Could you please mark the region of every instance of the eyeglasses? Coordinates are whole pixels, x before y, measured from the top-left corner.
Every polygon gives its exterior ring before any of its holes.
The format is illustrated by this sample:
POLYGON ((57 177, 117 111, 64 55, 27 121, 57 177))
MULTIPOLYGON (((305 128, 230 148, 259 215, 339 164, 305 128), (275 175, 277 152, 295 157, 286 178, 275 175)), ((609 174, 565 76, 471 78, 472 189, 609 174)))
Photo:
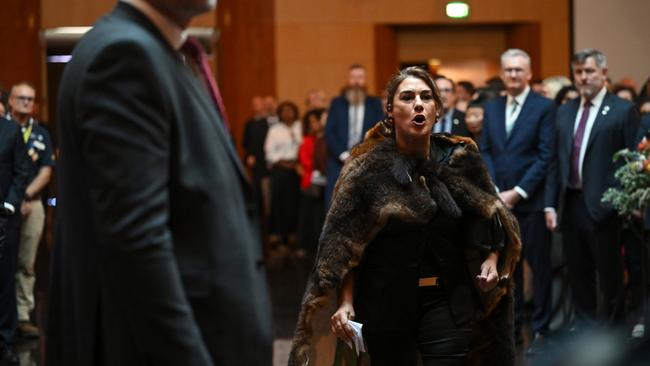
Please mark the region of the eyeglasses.
POLYGON ((35 98, 30 96, 16 96, 15 98, 19 101, 25 103, 30 103, 34 102, 35 98))
POLYGON ((520 74, 524 72, 525 70, 522 68, 505 68, 503 69, 502 69, 504 74, 514 73, 516 74, 520 74))

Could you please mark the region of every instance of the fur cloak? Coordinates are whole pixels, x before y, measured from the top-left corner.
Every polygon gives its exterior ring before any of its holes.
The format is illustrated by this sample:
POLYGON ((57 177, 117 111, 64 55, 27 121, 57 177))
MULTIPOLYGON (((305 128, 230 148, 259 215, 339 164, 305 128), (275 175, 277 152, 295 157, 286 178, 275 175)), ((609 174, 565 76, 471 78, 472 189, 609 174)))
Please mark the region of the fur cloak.
MULTIPOLYGON (((368 132, 363 143, 353 150, 340 175, 320 239, 316 262, 307 283, 295 332, 289 360, 289 366, 318 365, 332 365, 336 341, 329 328, 329 318, 335 312, 337 292, 345 275, 361 261, 365 249, 391 217, 407 222, 426 224, 438 212, 462 220, 467 217, 495 218, 501 223, 505 236, 498 264, 499 281, 497 287, 488 292, 482 292, 476 287, 482 307, 482 312, 475 321, 471 353, 468 359, 468 364, 487 365, 490 361, 500 365, 514 364, 512 297, 512 275, 520 255, 521 247, 518 222, 500 201, 473 139, 445 134, 434 134, 430 143, 446 154, 441 162, 431 159, 416 171, 408 160, 398 153, 390 130, 381 121, 368 132)), ((466 262, 473 276, 478 274, 485 254, 469 249, 466 253, 466 262)))

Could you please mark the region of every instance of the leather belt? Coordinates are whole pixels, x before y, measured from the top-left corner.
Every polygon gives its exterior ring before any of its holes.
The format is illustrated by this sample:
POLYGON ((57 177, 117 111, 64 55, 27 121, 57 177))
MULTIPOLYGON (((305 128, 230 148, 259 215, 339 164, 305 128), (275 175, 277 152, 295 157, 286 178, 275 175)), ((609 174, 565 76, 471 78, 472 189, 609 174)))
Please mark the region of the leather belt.
POLYGON ((434 287, 439 285, 438 281, 439 277, 435 276, 437 277, 428 277, 420 278, 419 281, 419 287, 434 287))

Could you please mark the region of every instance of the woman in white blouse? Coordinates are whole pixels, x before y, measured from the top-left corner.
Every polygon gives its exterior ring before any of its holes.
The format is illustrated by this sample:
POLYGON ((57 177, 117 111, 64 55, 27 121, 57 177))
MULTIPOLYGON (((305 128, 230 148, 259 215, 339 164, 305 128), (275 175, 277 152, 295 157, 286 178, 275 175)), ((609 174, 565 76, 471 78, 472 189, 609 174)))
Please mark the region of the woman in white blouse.
POLYGON ((302 141, 302 128, 299 119, 298 107, 293 102, 285 101, 278 106, 277 113, 280 121, 270 127, 265 142, 265 148, 266 161, 271 171, 271 204, 269 228, 269 238, 271 249, 278 249, 282 254, 288 247, 295 251, 297 242, 296 231, 297 227, 300 195, 299 178, 296 172, 298 149, 302 141))

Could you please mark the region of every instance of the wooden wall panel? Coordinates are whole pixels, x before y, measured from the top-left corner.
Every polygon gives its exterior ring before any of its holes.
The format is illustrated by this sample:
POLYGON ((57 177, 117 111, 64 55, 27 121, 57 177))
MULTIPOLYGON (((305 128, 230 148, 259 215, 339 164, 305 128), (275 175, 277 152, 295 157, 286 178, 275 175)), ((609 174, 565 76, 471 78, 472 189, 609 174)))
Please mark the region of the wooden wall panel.
MULTIPOLYGON (((386 36, 386 27, 421 26, 456 26, 493 25, 508 26, 518 24, 538 24, 534 38, 539 40, 536 77, 543 77, 568 73, 569 47, 569 0, 466 0, 471 6, 470 18, 462 20, 449 19, 445 14, 445 1, 412 0, 407 3, 400 3, 393 0, 334 0, 313 2, 301 0, 276 0, 278 96, 301 101, 308 89, 322 87, 329 96, 336 94, 345 79, 345 66, 353 62, 363 62, 375 79, 371 81, 371 91, 377 92, 384 84, 386 61, 380 60, 392 46, 378 39, 386 36), (305 78, 302 70, 308 70, 310 60, 322 60, 310 66, 316 70, 311 77, 305 78)), ((508 43, 500 43, 493 48, 497 56, 504 51, 508 43)), ((498 57, 482 64, 483 69, 493 69, 498 57)), ((515 27, 515 31, 523 29, 515 27)))
POLYGON ((398 28, 399 59, 401 63, 411 63, 436 58, 442 63, 437 72, 455 80, 469 80, 479 86, 490 77, 499 76, 499 56, 506 47, 506 26, 498 25, 476 25, 454 26, 439 25, 435 26, 411 26, 398 28))
POLYGON ((41 80, 42 70, 42 47, 39 39, 40 5, 38 0, 23 0, 17 1, 2 2, 2 21, 0 21, 0 42, 3 52, 0 62, 0 89, 8 91, 12 84, 22 81, 27 81, 36 86, 37 106, 42 106, 43 98, 43 89, 41 80))
POLYGON ((377 91, 379 95, 390 79, 399 69, 399 52, 397 34, 395 27, 384 25, 376 25, 374 30, 375 32, 374 51, 375 55, 375 80, 377 91))
POLYGON ((537 79, 541 78, 541 54, 540 27, 538 23, 527 23, 525 24, 518 24, 507 27, 506 35, 507 37, 506 44, 506 48, 518 48, 527 52, 531 58, 531 63, 532 78, 537 79))
POLYGON ((287 99, 292 100, 302 106, 307 92, 312 89, 317 88, 323 89, 328 99, 337 96, 347 80, 347 71, 350 64, 359 63, 366 67, 368 78, 368 87, 371 92, 375 93, 375 63, 373 39, 374 35, 374 27, 369 24, 312 24, 308 26, 297 24, 277 24, 276 32, 277 78, 277 94, 279 99, 287 99))
POLYGON ((246 2, 238 0, 220 0, 218 6, 217 20, 220 33, 220 37, 217 48, 217 75, 233 134, 237 142, 240 142, 245 121, 252 115, 250 104, 252 97, 256 95, 274 95, 276 88, 276 66, 274 22, 274 1, 270 0, 251 2, 246 2))

